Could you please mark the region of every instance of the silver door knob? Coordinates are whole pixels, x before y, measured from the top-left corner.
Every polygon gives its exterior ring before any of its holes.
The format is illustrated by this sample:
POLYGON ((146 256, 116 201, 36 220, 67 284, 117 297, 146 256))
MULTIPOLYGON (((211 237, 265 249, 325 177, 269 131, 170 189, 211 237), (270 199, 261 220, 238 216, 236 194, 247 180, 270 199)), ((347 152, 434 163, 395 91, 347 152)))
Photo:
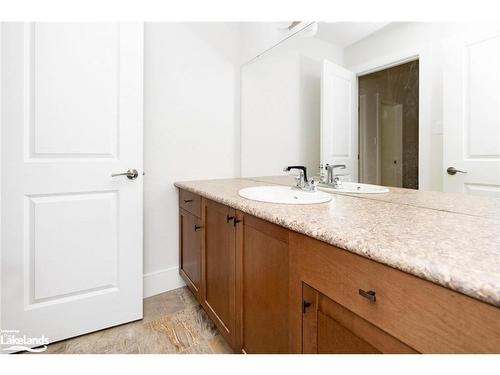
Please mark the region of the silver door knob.
POLYGON ((124 176, 126 176, 128 179, 133 180, 137 178, 138 176, 138 171, 135 169, 129 169, 127 172, 121 173, 112 174, 111 177, 124 176))
POLYGON ((446 170, 449 175, 455 175, 457 173, 461 173, 466 174, 467 172, 468 171, 459 170, 454 167, 448 167, 447 170, 446 170))

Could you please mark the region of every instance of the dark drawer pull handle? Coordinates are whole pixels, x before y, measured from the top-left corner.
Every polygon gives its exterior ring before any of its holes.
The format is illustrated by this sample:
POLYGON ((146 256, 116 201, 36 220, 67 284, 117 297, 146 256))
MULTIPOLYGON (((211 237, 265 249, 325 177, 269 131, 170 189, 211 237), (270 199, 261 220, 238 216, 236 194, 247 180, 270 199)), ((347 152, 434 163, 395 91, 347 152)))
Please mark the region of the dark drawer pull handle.
POLYGON ((233 225, 236 226, 239 222, 240 224, 241 220, 237 218, 234 218, 233 225))
POLYGON ((183 201, 185 202, 183 203, 189 203, 193 202, 193 199, 188 199, 183 201))
POLYGON ((228 223, 233 220, 234 220, 234 217, 232 216, 227 215, 226 218, 226 223, 228 223))
POLYGON ((361 289, 359 289, 359 294, 365 298, 366 298, 372 302, 376 302, 376 292, 371 290, 367 291, 365 291, 361 289))
POLYGON ((194 225, 194 230, 196 231, 202 228, 202 226, 194 225))

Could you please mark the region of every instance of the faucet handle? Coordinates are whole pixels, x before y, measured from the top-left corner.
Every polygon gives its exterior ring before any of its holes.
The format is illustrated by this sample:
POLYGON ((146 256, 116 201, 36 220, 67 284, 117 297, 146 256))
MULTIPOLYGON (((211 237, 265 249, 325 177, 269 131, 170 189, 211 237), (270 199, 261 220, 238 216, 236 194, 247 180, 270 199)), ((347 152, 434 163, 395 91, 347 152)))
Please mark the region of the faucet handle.
POLYGON ((318 187, 320 181, 317 181, 313 178, 311 178, 309 182, 309 185, 310 191, 317 191, 317 187, 318 187))
POLYGON ((346 165, 344 164, 336 164, 332 165, 330 164, 326 164, 325 167, 326 170, 330 169, 331 170, 338 168, 341 169, 346 169, 346 165))

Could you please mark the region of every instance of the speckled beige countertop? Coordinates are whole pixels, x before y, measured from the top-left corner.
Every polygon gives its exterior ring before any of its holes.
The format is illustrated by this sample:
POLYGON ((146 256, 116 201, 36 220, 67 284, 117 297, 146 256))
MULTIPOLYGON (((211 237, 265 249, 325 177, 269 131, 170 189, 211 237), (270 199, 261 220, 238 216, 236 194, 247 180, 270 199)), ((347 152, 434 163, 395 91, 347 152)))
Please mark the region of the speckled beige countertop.
POLYGON ((282 226, 430 281, 500 307, 500 199, 443 193, 411 191, 404 189, 391 189, 387 194, 332 194, 331 202, 311 205, 285 205, 252 201, 239 196, 238 191, 244 187, 259 186, 274 184, 291 185, 294 180, 284 176, 177 182, 176 186, 282 226))

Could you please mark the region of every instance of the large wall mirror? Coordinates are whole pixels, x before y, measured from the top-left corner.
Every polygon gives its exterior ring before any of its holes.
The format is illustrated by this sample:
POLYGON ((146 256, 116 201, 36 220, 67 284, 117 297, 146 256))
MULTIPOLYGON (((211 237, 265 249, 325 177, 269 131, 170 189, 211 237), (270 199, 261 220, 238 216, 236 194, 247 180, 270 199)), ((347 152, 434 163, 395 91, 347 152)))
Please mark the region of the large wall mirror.
POLYGON ((305 165, 310 175, 323 176, 326 165, 340 165, 334 175, 344 181, 413 189, 467 193, 500 197, 500 70, 500 25, 491 23, 311 23, 288 39, 244 65, 241 72, 242 152, 241 167, 243 177, 281 175, 284 165, 305 165))

